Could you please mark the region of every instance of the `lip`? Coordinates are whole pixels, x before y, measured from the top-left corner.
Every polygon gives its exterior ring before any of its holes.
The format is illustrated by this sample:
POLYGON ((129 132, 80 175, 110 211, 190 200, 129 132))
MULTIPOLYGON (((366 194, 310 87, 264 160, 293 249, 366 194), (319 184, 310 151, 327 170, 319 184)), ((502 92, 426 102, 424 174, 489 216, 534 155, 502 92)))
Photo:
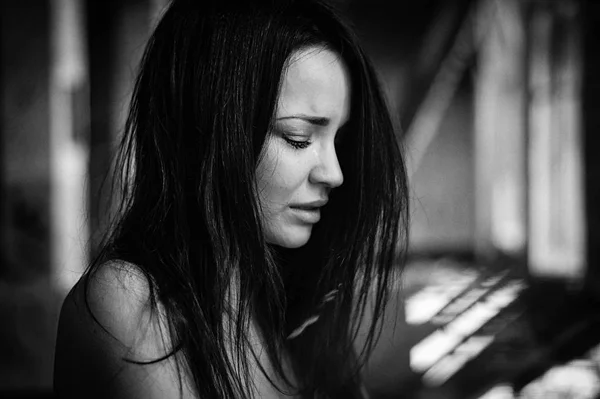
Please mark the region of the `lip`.
POLYGON ((290 207, 298 219, 302 222, 308 224, 316 224, 320 219, 320 209, 317 207, 309 209, 300 208, 296 207, 290 207))
POLYGON ((305 203, 303 203, 290 205, 291 208, 298 208, 302 209, 313 208, 318 208, 322 207, 326 205, 328 201, 328 199, 322 199, 314 201, 305 203))
POLYGON ((328 201, 327 197, 321 199, 309 202, 293 204, 289 206, 301 222, 309 224, 313 224, 317 223, 320 219, 320 208, 326 205, 328 201))

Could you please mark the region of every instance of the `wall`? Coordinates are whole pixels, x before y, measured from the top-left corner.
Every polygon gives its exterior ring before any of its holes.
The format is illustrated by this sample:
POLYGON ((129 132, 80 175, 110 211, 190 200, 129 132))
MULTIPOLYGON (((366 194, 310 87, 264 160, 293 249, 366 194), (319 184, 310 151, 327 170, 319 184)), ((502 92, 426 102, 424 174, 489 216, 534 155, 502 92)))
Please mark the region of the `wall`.
POLYGON ((2 62, 0 80, 1 109, 0 114, 2 176, 2 259, 0 265, 0 381, 0 393, 25 387, 32 390, 48 388, 51 384, 54 329, 58 308, 57 296, 47 278, 49 267, 49 82, 50 50, 48 34, 49 24, 49 3, 37 0, 8 0, 0 3, 0 58, 2 62))

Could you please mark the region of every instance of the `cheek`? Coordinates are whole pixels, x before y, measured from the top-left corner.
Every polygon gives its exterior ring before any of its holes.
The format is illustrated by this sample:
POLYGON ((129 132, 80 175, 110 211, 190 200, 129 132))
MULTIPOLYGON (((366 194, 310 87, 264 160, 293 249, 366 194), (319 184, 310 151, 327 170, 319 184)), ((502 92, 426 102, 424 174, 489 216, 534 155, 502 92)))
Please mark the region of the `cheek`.
POLYGON ((301 186, 304 180, 303 166, 299 159, 284 149, 277 149, 272 143, 267 149, 263 158, 257 168, 257 181, 260 199, 263 207, 270 208, 276 208, 281 205, 285 206, 291 201, 298 190, 301 186))

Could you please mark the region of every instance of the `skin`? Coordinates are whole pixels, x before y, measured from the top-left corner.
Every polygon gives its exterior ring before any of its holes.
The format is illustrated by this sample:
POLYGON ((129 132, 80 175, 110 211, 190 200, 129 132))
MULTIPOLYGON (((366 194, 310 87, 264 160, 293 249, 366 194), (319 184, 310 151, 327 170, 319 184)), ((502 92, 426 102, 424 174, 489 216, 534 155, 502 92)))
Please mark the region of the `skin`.
POLYGON ((284 75, 276 112, 275 127, 267 139, 262 157, 257 168, 257 179, 259 191, 259 199, 262 209, 262 220, 267 242, 286 248, 297 248, 307 244, 313 228, 320 218, 320 210, 328 198, 330 191, 343 184, 343 176, 336 153, 335 144, 338 131, 348 121, 350 106, 350 79, 345 65, 336 53, 324 48, 311 47, 296 52, 291 56, 289 67, 284 75))

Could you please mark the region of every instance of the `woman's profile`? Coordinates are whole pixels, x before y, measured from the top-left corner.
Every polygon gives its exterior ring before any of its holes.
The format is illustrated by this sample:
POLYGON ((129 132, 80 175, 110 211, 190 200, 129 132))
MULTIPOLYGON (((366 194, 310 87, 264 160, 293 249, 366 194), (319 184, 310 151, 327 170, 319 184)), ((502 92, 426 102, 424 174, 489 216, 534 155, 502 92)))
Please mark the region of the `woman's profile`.
POLYGON ((172 0, 147 44, 138 74, 115 170, 120 183, 119 210, 98 256, 65 300, 60 317, 55 364, 55 391, 59 397, 162 398, 361 398, 366 394, 359 373, 374 344, 389 294, 392 273, 404 254, 408 219, 407 190, 403 162, 391 121, 372 66, 355 37, 331 7, 319 1, 262 0, 214 1, 172 0), (359 325, 368 337, 357 342, 359 325))

